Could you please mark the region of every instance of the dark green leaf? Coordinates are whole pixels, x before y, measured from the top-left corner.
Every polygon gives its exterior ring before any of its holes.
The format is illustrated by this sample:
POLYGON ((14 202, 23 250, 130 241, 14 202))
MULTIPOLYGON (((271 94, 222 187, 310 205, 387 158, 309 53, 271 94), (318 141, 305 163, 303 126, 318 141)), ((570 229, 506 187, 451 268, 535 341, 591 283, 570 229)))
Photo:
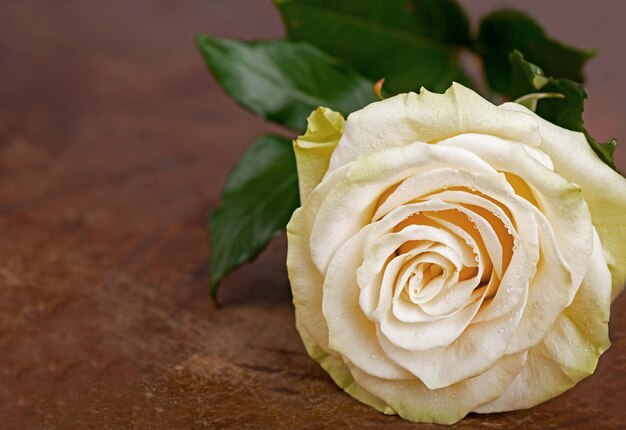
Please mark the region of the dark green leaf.
POLYGON ((584 105, 587 95, 582 84, 566 79, 550 79, 549 83, 542 88, 543 91, 559 93, 565 97, 560 99, 555 98, 542 100, 538 105, 536 112, 538 115, 559 126, 570 130, 583 132, 584 128, 583 117, 584 105))
POLYGON ((617 143, 617 140, 613 138, 607 142, 601 143, 592 138, 585 130, 585 135, 589 143, 594 151, 602 161, 606 164, 610 166, 614 169, 616 169, 615 160, 615 151, 617 143))
POLYGON ((523 95, 542 90, 544 86, 550 82, 550 79, 545 76, 541 68, 525 60, 521 52, 517 50, 513 50, 509 55, 509 63, 511 68, 510 83, 510 88, 501 92, 513 98, 517 98, 523 95))
POLYGON ((501 10, 490 14, 481 21, 478 42, 478 48, 481 52, 485 63, 487 78, 492 89, 505 95, 510 88, 512 72, 508 57, 509 53, 516 48, 531 62, 540 65, 548 76, 554 76, 579 82, 584 82, 583 67, 585 62, 593 56, 593 51, 576 49, 560 43, 549 38, 538 24, 530 17, 518 11, 512 10, 501 10))
POLYGON ((582 84, 566 79, 557 79, 546 77, 541 68, 525 60, 523 55, 518 51, 512 51, 509 57, 512 70, 512 80, 510 90, 505 93, 516 98, 539 91, 547 93, 560 93, 564 98, 546 98, 539 101, 537 105, 536 113, 544 119, 564 128, 575 131, 583 132, 593 150, 604 163, 615 169, 614 153, 617 142, 613 139, 606 143, 600 143, 593 139, 585 129, 583 120, 584 104, 587 95, 582 84))
POLYGON ((245 263, 255 258, 266 246, 272 238, 284 230, 293 212, 299 205, 297 174, 294 154, 291 141, 278 136, 266 135, 257 139, 245 153, 229 177, 224 192, 221 205, 211 214, 210 222, 211 240, 211 294, 215 297, 219 282, 230 272, 245 263))
POLYGON ((538 103, 537 114, 555 124, 571 130, 580 131, 584 130, 582 115, 584 108, 584 102, 587 96, 582 85, 576 82, 566 79, 555 79, 546 76, 541 68, 525 59, 520 51, 514 50, 509 56, 512 77, 510 89, 504 93, 514 98, 540 91, 545 92, 562 94, 564 98, 545 99, 538 103))
POLYGON ((373 84, 341 61, 326 54, 317 48, 306 43, 281 40, 245 42, 221 39, 198 35, 196 39, 197 44, 206 61, 209 68, 227 93, 241 105, 266 119, 280 123, 297 130, 304 130, 306 126, 306 118, 316 107, 325 106, 342 113, 346 115, 374 101, 373 84))
POLYGON ((454 81, 471 86, 470 81, 460 67, 457 60, 457 46, 470 44, 469 27, 467 16, 454 0, 274 0, 281 12, 290 38, 309 42, 346 61, 371 80, 385 79, 387 91, 402 92, 419 89, 422 85, 432 91, 444 91, 454 81))

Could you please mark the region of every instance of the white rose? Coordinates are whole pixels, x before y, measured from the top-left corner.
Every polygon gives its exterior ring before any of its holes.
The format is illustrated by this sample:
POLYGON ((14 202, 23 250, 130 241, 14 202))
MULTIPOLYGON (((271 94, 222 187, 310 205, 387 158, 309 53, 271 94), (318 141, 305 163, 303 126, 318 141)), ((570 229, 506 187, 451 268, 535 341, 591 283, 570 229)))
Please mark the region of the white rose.
POLYGON ((347 393, 381 411, 413 421, 451 424, 473 411, 483 413, 528 408, 560 394, 594 371, 600 354, 609 347, 607 323, 611 301, 623 287, 626 276, 626 180, 597 159, 582 134, 558 128, 518 104, 509 103, 496 107, 465 87, 455 84, 444 95, 427 92, 402 94, 368 106, 344 119, 337 113, 321 107, 310 115, 307 133, 294 142, 298 166, 302 205, 294 214, 288 226, 288 270, 293 292, 297 326, 308 352, 347 393))

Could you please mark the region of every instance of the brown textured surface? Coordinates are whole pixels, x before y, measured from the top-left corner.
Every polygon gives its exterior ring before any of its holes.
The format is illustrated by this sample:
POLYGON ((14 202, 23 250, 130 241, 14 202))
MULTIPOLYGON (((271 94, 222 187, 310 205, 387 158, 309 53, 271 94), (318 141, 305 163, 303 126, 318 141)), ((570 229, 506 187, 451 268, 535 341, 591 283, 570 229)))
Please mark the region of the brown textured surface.
MULTIPOLYGON (((230 277, 221 292, 226 308, 216 311, 208 298, 205 282, 208 253, 204 228, 207 211, 216 204, 224 177, 249 141, 270 127, 234 106, 208 76, 191 40, 196 29, 227 37, 272 37, 280 34, 280 22, 269 1, 62 1, 2 0, 0 12, 0 429, 54 428, 355 428, 427 428, 369 410, 338 390, 324 372, 306 356, 295 331, 288 285, 284 271, 284 240, 278 240, 261 259, 230 277)), ((625 12, 613 1, 613 10, 587 10, 589 1, 568 2, 568 10, 552 12, 545 2, 471 1, 476 13, 501 4, 522 4, 536 14, 548 7, 541 19, 555 33, 575 43, 599 47, 601 54, 589 67, 591 101, 587 118, 592 131, 602 139, 614 135, 626 140, 624 96, 626 65, 623 54, 625 12)), ((559 398, 528 411, 466 418, 457 428, 555 429, 622 428, 626 425, 626 296, 613 304, 612 348, 601 360, 597 374, 559 398)), ((626 169, 626 152, 622 148, 620 165, 626 169)))

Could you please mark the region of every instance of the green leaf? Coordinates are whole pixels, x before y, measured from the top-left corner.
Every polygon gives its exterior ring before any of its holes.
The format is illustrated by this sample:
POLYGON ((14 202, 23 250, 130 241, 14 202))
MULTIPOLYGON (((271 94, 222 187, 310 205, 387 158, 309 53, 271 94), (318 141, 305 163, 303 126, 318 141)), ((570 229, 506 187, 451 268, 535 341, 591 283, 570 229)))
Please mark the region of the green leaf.
POLYGON ((614 138, 606 143, 600 143, 593 139, 585 129, 583 120, 584 104, 587 95, 582 84, 566 79, 558 79, 546 77, 542 69, 536 65, 524 59, 524 57, 519 51, 515 50, 509 56, 512 73, 512 80, 509 90, 504 93, 522 100, 528 94, 534 94, 541 89, 541 93, 558 94, 562 97, 542 98, 536 105, 536 113, 544 119, 564 128, 575 131, 583 132, 593 150, 604 163, 615 169, 614 153, 617 142, 614 138))
POLYGON ((553 98, 544 100, 539 103, 536 112, 540 116, 555 124, 567 129, 580 132, 584 131, 584 124, 583 119, 584 105, 587 95, 582 84, 566 79, 550 79, 549 83, 543 87, 543 91, 558 93, 562 94, 564 97, 560 99, 553 98))
POLYGON ((278 136, 266 135, 257 139, 244 154, 238 164, 229 176, 225 187, 221 205, 211 214, 210 220, 211 242, 211 294, 215 298, 219 283, 230 272, 245 263, 255 258, 266 246, 271 239, 284 230, 293 212, 299 205, 297 174, 294 154, 291 141, 278 136))
POLYGON ((538 115, 555 124, 568 129, 578 131, 584 131, 582 115, 584 108, 584 102, 587 97, 582 84, 566 79, 555 79, 546 76, 540 67, 526 60, 520 51, 514 50, 509 56, 512 79, 510 89, 503 92, 513 98, 517 98, 540 91, 544 93, 556 93, 561 94, 563 98, 554 98, 542 100, 538 105, 536 111, 538 115))
POLYGON ((405 92, 425 87, 432 91, 445 91, 454 80, 470 87, 472 83, 462 70, 457 60, 458 47, 470 44, 468 19, 456 2, 451 0, 331 0, 274 0, 280 10, 290 39, 307 41, 329 53, 345 60, 357 70, 372 80, 386 79, 386 89, 392 92, 405 92))
POLYGON ((488 82, 492 89, 505 95, 511 86, 512 69, 507 57, 513 49, 519 50, 530 62, 541 65, 546 74, 579 82, 584 82, 583 66, 595 53, 589 50, 580 50, 550 39, 539 25, 530 17, 518 11, 512 10, 501 10, 488 15, 481 21, 478 39, 478 49, 482 55, 485 65, 488 82))
POLYGON ((616 171, 615 158, 615 151, 617 144, 617 140, 614 138, 604 143, 600 143, 594 139, 585 131, 585 135, 589 143, 594 151, 603 162, 611 167, 616 171))
POLYGON ((364 78, 343 62, 306 43, 281 40, 244 42, 198 35, 196 39, 197 45, 203 55, 210 70, 228 94, 241 105, 262 117, 300 131, 306 129, 306 118, 311 111, 320 106, 325 106, 342 113, 346 115, 376 100, 373 91, 373 83, 364 78))

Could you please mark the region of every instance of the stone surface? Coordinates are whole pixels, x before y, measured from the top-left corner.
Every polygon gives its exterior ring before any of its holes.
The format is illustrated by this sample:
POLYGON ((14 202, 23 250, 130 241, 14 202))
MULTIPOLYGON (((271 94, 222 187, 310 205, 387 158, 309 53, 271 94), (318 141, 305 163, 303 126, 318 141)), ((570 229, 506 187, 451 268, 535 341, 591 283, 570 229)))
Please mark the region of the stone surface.
MULTIPOLYGON (((259 260, 227 278, 220 295, 225 307, 216 311, 206 291, 208 249, 205 228, 207 211, 217 204, 225 176, 252 138, 267 130, 280 131, 236 107, 209 77, 191 39, 195 30, 225 37, 256 38, 280 36, 281 22, 269 1, 84 1, 2 0, 0 12, 0 429, 176 428, 243 429, 392 428, 396 429, 435 428, 381 415, 344 395, 306 354, 293 327, 293 309, 284 268, 285 240, 279 238, 259 260)), ((462 429, 617 429, 626 427, 626 296, 614 302, 611 326, 613 346, 601 360, 597 373, 564 395, 531 410, 488 416, 471 415, 456 426, 462 429)), ((588 12, 588 2, 572 1, 565 12, 552 11, 552 2, 471 2, 476 11, 498 4, 519 5, 543 14, 542 21, 553 28, 552 32, 579 44, 600 47, 600 56, 588 67, 591 101, 587 116, 590 129, 602 138, 614 135, 626 140, 624 93, 626 69, 623 47, 625 14, 616 1, 588 12)), ((626 169, 624 148, 619 163, 626 169)))

